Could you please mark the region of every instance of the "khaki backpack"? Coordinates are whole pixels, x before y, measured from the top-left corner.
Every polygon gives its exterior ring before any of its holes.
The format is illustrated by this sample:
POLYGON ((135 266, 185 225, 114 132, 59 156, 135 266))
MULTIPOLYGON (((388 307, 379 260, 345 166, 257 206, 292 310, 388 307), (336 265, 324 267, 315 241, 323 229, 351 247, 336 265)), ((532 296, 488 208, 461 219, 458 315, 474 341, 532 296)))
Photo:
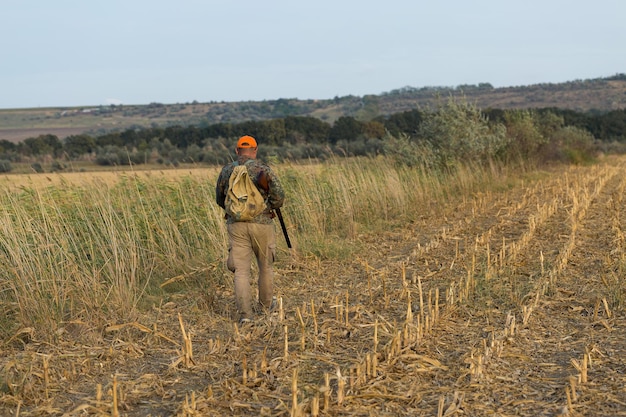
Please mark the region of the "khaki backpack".
POLYGON ((228 215, 238 222, 250 221, 265 211, 267 207, 264 199, 250 177, 246 165, 235 165, 229 180, 229 185, 225 200, 225 209, 228 215))

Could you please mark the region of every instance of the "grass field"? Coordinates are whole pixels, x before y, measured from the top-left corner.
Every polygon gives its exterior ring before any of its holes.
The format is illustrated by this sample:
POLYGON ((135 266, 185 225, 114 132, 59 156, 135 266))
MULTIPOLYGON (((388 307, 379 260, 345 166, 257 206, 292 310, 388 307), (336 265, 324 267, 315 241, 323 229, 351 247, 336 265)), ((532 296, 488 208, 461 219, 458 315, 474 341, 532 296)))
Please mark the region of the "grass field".
POLYGON ((277 165, 288 195, 284 212, 295 250, 290 252, 280 238, 276 283, 280 307, 272 313, 259 315, 253 326, 236 326, 231 276, 222 265, 226 236, 220 212, 211 199, 217 170, 61 175, 50 180, 27 176, 19 186, 3 184, 0 241, 0 304, 2 331, 0 389, 0 415, 202 416, 241 415, 485 416, 626 415, 625 275, 626 271, 624 193, 626 186, 626 159, 608 158, 592 166, 518 171, 501 166, 463 168, 448 177, 396 166, 385 160, 333 161, 317 166, 277 165))

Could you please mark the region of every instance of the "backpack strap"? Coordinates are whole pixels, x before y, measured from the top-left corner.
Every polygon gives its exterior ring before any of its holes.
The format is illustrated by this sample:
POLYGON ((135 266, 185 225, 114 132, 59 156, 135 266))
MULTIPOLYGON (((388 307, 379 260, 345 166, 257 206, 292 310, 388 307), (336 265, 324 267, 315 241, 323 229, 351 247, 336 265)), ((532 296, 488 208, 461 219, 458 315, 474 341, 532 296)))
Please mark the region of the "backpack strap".
MULTIPOLYGON (((252 176, 250 176, 251 179, 253 184, 259 189, 266 192, 267 193, 269 192, 269 188, 267 182, 266 174, 264 170, 261 170, 259 177, 260 178, 256 178, 252 176)), ((252 159, 248 159, 243 165, 249 170, 249 163, 252 163, 256 160, 252 159)), ((235 164, 239 165, 238 161, 235 161, 235 164)))

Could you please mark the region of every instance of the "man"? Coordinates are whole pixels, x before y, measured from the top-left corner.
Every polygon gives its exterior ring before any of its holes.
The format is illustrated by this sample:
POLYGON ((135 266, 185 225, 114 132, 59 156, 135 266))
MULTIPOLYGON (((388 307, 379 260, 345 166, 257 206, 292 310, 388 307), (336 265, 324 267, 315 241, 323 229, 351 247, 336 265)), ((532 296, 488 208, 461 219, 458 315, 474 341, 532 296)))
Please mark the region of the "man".
POLYGON ((236 166, 245 165, 249 176, 264 199, 266 204, 266 209, 260 214, 248 221, 238 221, 233 217, 226 214, 227 228, 229 239, 227 266, 234 274, 234 286, 236 306, 238 311, 240 324, 251 322, 253 318, 252 299, 250 281, 251 275, 252 255, 256 257, 259 272, 258 283, 258 291, 259 303, 264 310, 272 308, 273 292, 273 266, 276 250, 276 241, 273 220, 274 214, 273 210, 280 208, 284 201, 284 191, 278 179, 269 166, 256 160, 258 147, 255 138, 248 136, 243 136, 238 140, 236 148, 237 160, 223 167, 216 184, 216 201, 219 206, 226 209, 226 198, 228 193, 230 177, 236 166))

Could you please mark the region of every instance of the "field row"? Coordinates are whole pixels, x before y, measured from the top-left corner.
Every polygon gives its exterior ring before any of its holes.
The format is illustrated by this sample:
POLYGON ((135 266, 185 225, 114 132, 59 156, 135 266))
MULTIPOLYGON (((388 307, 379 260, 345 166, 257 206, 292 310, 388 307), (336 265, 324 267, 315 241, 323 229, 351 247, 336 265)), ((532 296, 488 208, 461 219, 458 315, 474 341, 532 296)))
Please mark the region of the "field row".
POLYGON ((621 283, 607 283, 606 270, 624 268, 624 248, 616 245, 625 221, 618 207, 624 184, 624 166, 572 170, 560 176, 505 194, 484 195, 449 213, 459 216, 435 227, 432 216, 423 220, 432 227, 428 235, 419 227, 391 244, 377 240, 371 243, 372 254, 331 277, 323 269, 310 272, 305 281, 306 291, 289 293, 291 312, 247 333, 239 356, 230 359, 244 366, 235 374, 211 387, 210 398, 196 397, 195 405, 184 403, 185 412, 231 406, 235 396, 242 412, 307 414, 330 413, 393 415, 404 413, 419 415, 450 414, 461 409, 470 414, 531 415, 553 415, 567 409, 583 413, 597 407, 594 397, 612 412, 624 402, 624 393, 613 389, 620 384, 613 370, 622 367, 620 345, 609 336, 621 323, 621 283), (283 383, 267 387, 267 374, 283 383), (393 259, 391 263, 376 265, 372 260, 393 259), (589 384, 593 368, 600 372, 589 384), (384 257, 373 255, 376 250, 386 252, 384 257))

